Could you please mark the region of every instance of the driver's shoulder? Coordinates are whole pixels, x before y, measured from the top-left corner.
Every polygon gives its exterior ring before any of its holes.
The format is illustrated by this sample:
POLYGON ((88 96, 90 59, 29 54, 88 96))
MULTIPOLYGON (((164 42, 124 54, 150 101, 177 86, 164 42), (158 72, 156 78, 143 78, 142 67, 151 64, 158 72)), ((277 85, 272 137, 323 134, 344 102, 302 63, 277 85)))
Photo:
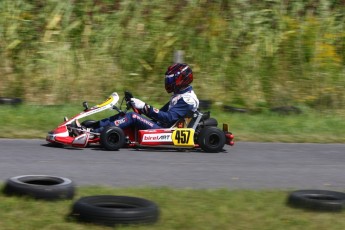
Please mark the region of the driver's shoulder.
POLYGON ((184 102, 188 104, 195 104, 198 99, 197 98, 195 94, 193 93, 186 93, 182 95, 181 100, 182 98, 184 102))

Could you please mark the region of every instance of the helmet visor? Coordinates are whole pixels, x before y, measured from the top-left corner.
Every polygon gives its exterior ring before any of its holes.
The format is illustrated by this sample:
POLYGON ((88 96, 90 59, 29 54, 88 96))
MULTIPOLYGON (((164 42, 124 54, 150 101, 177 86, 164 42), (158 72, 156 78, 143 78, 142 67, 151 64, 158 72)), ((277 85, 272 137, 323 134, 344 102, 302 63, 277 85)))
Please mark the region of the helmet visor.
POLYGON ((165 75, 165 88, 168 93, 173 92, 175 84, 175 82, 176 74, 169 74, 165 75))

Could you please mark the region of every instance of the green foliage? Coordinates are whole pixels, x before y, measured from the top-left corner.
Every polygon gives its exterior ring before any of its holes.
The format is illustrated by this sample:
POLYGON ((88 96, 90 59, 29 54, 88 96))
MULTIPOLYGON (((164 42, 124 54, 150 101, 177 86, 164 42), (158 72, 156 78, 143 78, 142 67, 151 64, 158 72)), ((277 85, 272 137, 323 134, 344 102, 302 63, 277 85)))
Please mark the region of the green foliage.
POLYGON ((344 75, 345 53, 345 5, 341 0, 299 1, 278 1, 274 0, 258 1, 241 0, 229 1, 191 1, 179 0, 175 1, 151 0, 138 1, 126 0, 117 1, 103 0, 72 1, 42 0, 31 1, 25 0, 2 0, 0 4, 0 58, 4 61, 0 62, 0 96, 12 96, 23 97, 28 103, 56 104, 74 101, 90 95, 100 100, 113 91, 130 90, 140 97, 157 102, 167 101, 161 94, 164 92, 162 79, 166 68, 172 62, 174 51, 181 50, 185 51, 184 61, 191 65, 195 73, 194 86, 200 98, 233 103, 252 108, 258 103, 264 102, 269 106, 299 104, 320 108, 343 108, 345 104, 345 81, 344 75))

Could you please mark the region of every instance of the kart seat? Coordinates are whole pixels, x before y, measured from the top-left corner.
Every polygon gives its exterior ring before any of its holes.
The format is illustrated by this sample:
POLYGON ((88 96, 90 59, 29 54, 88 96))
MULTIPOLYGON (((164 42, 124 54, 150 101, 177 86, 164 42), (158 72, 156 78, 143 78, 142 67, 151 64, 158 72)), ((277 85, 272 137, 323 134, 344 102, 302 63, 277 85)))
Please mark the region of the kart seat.
POLYGON ((191 128, 196 129, 200 122, 201 123, 202 121, 202 125, 207 126, 217 126, 218 124, 216 120, 212 118, 210 118, 210 112, 202 113, 199 111, 194 111, 196 112, 191 112, 186 115, 186 117, 180 119, 171 127, 173 128, 177 127, 178 128, 191 128))

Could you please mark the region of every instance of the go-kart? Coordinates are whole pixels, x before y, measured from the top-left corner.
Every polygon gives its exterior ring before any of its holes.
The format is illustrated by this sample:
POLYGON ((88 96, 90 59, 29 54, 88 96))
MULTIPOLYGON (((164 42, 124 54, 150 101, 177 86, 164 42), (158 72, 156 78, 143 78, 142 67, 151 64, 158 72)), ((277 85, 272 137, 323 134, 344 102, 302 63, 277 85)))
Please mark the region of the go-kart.
POLYGON ((92 144, 98 144, 106 150, 118 150, 121 148, 151 148, 186 149, 200 149, 206 152, 214 153, 223 151, 225 144, 232 146, 234 143, 234 135, 228 131, 228 124, 223 124, 222 130, 217 127, 218 123, 216 119, 210 117, 210 112, 203 113, 199 111, 194 112, 179 120, 171 128, 165 128, 141 130, 135 127, 131 127, 124 129, 114 126, 105 127, 100 133, 93 132, 92 127, 98 121, 94 120, 85 120, 78 126, 75 125, 77 121, 86 117, 103 111, 109 109, 116 110, 121 117, 130 109, 137 113, 141 113, 136 108, 132 107, 131 102, 132 94, 126 91, 121 103, 118 105, 120 97, 116 92, 112 93, 107 100, 102 103, 89 108, 87 102, 83 102, 84 110, 80 113, 70 119, 64 117, 64 122, 55 129, 49 132, 46 137, 46 140, 53 145, 65 145, 82 148, 92 144), (123 111, 121 108, 125 101, 126 107, 123 111))

